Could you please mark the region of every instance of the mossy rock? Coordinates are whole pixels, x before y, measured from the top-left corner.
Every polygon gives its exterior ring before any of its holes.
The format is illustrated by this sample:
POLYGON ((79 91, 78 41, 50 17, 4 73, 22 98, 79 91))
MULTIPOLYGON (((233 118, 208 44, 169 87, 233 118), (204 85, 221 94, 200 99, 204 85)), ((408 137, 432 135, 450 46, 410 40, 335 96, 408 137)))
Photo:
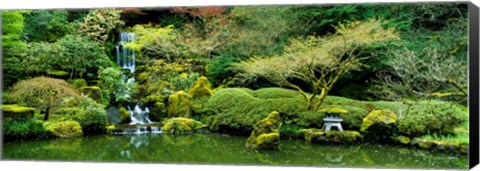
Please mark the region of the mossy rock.
POLYGON ((119 108, 119 120, 120 118, 119 124, 121 124, 130 123, 131 121, 130 113, 128 111, 125 107, 121 106, 119 108))
POLYGON ((4 118, 11 118, 15 120, 25 120, 31 118, 33 118, 35 109, 34 108, 21 106, 14 104, 10 105, 3 105, 1 106, 4 118))
POLYGON ((116 128, 117 127, 113 124, 106 126, 106 133, 108 134, 112 134, 116 128))
POLYGON ((302 130, 305 136, 305 140, 312 143, 339 143, 343 144, 350 143, 354 143, 359 141, 363 138, 362 137, 360 133, 356 131, 325 131, 318 129, 306 129, 302 130))
POLYGON ((164 126, 162 127, 162 131, 166 133, 174 134, 178 134, 189 133, 193 132, 199 129, 205 128, 208 127, 204 124, 198 121, 192 119, 179 117, 177 118, 171 118, 169 119, 164 122, 164 126))
POLYGON ((91 98, 97 102, 100 103, 102 99, 102 93, 101 88, 100 88, 96 86, 85 86, 87 87, 83 87, 80 89, 83 94, 91 98))
POLYGON ((70 76, 70 72, 58 70, 52 70, 54 71, 49 71, 47 74, 52 77, 57 78, 66 79, 70 76))
POLYGON ((203 76, 201 76, 194 82, 188 93, 192 98, 198 98, 202 97, 211 96, 213 93, 210 82, 209 82, 207 78, 203 76))
POLYGON ((338 106, 333 105, 329 105, 328 107, 320 109, 318 112, 323 113, 325 113, 326 116, 335 116, 340 117, 345 114, 348 114, 349 112, 349 111, 338 106))
POLYGON ((365 140, 369 141, 387 143, 391 143, 394 141, 391 137, 396 134, 397 130, 396 128, 396 124, 398 117, 396 114, 389 110, 384 109, 382 110, 373 110, 362 120, 362 124, 360 130, 365 135, 365 140))
POLYGON ((71 81, 73 85, 77 88, 80 88, 88 86, 87 81, 85 79, 79 78, 78 79, 74 79, 71 81))
POLYGON ((368 114, 363 120, 360 131, 363 132, 367 131, 372 125, 376 125, 377 124, 387 127, 389 127, 389 125, 391 125, 395 124, 398 118, 398 117, 396 114, 389 110, 374 110, 368 114))
POLYGON ((401 144, 408 145, 410 143, 411 139, 408 137, 400 135, 401 136, 398 136, 394 137, 394 140, 399 143, 401 144))
POLYGON ((280 147, 280 140, 279 129, 281 124, 281 120, 279 112, 273 111, 265 118, 258 122, 254 125, 253 130, 246 143, 246 148, 253 149, 279 149, 280 147))
POLYGON ((56 137, 62 138, 66 138, 77 137, 84 135, 83 134, 82 128, 79 122, 75 121, 64 121, 60 122, 45 122, 44 125, 44 129, 52 135, 56 137))
POLYGON ((191 96, 189 95, 184 91, 179 91, 169 96, 168 101, 168 117, 186 117, 186 118, 190 117, 191 111, 191 107, 192 103, 191 100, 191 96))

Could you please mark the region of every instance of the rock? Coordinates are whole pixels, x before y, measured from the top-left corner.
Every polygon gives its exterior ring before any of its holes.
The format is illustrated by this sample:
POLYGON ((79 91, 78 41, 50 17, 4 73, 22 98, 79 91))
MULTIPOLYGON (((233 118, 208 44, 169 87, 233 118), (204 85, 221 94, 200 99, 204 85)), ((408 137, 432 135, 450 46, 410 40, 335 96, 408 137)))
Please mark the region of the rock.
POLYGON ((411 139, 408 137, 400 135, 400 136, 395 137, 394 140, 402 144, 407 145, 410 143, 411 139))
POLYGON ((31 118, 34 116, 34 108, 21 106, 14 104, 10 105, 3 105, 1 106, 4 118, 11 118, 15 120, 23 120, 31 118))
POLYGON ((422 140, 418 143, 418 147, 425 149, 430 149, 432 147, 433 143, 429 141, 423 140, 422 140))
POLYGON ((163 132, 173 134, 175 134, 190 133, 203 128, 206 128, 206 125, 198 121, 192 120, 194 119, 184 118, 179 117, 177 118, 171 118, 167 120, 164 122, 164 126, 162 128, 163 132))
POLYGON ((184 91, 179 91, 169 96, 168 101, 168 117, 184 117, 186 118, 190 117, 191 109, 190 111, 191 105, 191 96, 189 95, 184 91))
POLYGON ((396 114, 389 110, 373 110, 364 118, 363 118, 360 130, 361 132, 365 133, 365 138, 368 140, 377 142, 381 141, 388 142, 388 141, 392 141, 390 137, 395 134, 396 128, 396 122, 398 118, 396 114))
POLYGON ((43 126, 45 130, 55 137, 63 138, 78 137, 83 135, 82 127, 81 126, 79 122, 75 121, 64 121, 60 122, 45 122, 43 126))
POLYGON ((304 129, 303 132, 305 136, 305 140, 312 143, 353 143, 358 141, 362 138, 359 132, 355 131, 342 131, 344 132, 336 131, 326 131, 326 132, 319 129, 304 129))
POLYGON ((279 113, 275 111, 273 111, 265 118, 258 122, 253 126, 253 130, 246 143, 246 148, 253 149, 279 149, 280 147, 280 140, 279 131, 278 131, 281 124, 281 119, 279 113))
POLYGON ((130 123, 131 121, 130 113, 128 111, 125 107, 121 106, 119 108, 119 121, 120 119, 119 123, 121 124, 126 123, 130 123))
POLYGON ((95 86, 85 86, 87 87, 83 87, 80 89, 81 93, 91 98, 97 102, 100 103, 102 99, 102 95, 101 90, 99 87, 95 86))
POLYGON ((206 77, 202 76, 203 77, 199 77, 193 84, 188 93, 192 98, 196 98, 210 96, 213 94, 212 90, 211 85, 206 77))

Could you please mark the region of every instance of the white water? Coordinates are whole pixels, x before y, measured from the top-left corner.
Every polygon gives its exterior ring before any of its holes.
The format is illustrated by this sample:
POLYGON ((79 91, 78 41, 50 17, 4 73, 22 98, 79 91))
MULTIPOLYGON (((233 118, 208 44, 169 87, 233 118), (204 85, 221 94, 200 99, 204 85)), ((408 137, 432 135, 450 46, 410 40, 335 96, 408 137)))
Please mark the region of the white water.
POLYGON ((131 120, 130 125, 136 124, 140 124, 151 123, 153 122, 150 120, 148 115, 149 111, 148 107, 144 107, 146 108, 142 110, 139 106, 138 103, 134 108, 132 111, 129 106, 128 109, 128 110, 130 114, 131 120))
POLYGON ((121 32, 120 35, 120 40, 119 44, 115 46, 116 52, 116 61, 118 66, 123 68, 125 69, 129 69, 131 73, 135 73, 135 51, 127 48, 125 48, 125 44, 131 42, 135 39, 135 35, 132 33, 125 32, 121 32))

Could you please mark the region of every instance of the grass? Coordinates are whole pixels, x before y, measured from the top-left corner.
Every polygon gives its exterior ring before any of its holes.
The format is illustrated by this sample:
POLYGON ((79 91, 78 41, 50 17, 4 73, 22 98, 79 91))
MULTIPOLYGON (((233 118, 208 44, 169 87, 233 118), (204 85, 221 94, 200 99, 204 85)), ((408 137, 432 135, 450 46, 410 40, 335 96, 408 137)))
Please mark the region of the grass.
POLYGON ((464 143, 468 144, 469 142, 469 122, 464 122, 463 124, 459 126, 454 129, 454 135, 443 135, 439 136, 435 134, 431 135, 428 135, 421 137, 422 139, 438 141, 444 142, 451 143, 459 144, 464 143))

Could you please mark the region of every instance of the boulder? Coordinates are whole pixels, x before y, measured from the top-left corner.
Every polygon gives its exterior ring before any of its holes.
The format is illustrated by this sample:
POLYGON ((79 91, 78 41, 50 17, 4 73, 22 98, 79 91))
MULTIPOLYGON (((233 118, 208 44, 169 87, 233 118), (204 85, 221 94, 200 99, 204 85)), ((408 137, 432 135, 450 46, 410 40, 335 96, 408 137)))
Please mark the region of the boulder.
POLYGON ((394 141, 395 141, 401 144, 408 145, 410 143, 411 139, 408 137, 400 135, 401 136, 398 136, 394 137, 394 141))
POLYGON ((391 136, 395 134, 396 128, 396 124, 398 117, 396 114, 389 110, 372 110, 362 121, 360 131, 366 134, 365 135, 366 140, 379 141, 391 141, 391 136))
POLYGON ((46 131, 50 134, 56 137, 63 138, 78 137, 83 135, 83 132, 80 123, 76 121, 63 121, 59 122, 45 122, 43 126, 46 131))
POLYGON ((191 133, 203 128, 206 128, 207 126, 200 122, 192 119, 179 117, 177 118, 171 118, 167 120, 164 122, 164 126, 162 127, 162 131, 166 133, 175 134, 191 133))
POLYGON ((91 98, 97 102, 100 103, 102 99, 102 95, 101 90, 99 87, 95 86, 84 86, 86 87, 82 87, 80 90, 82 94, 87 96, 91 98))
POLYGON ((126 108, 122 106, 120 106, 119 109, 119 122, 120 124, 129 123, 131 122, 131 119, 130 114, 126 108))
POLYGON ((246 143, 246 148, 253 149, 279 149, 280 147, 280 138, 279 131, 278 131, 281 125, 281 118, 278 112, 274 111, 273 111, 265 118, 258 122, 253 126, 253 130, 246 143))
POLYGON ((361 140, 362 137, 359 132, 355 131, 342 131, 344 132, 336 131, 326 131, 326 132, 319 129, 304 129, 302 130, 305 136, 305 140, 312 143, 354 143, 360 140, 361 140))
POLYGON ((187 118, 190 117, 191 109, 191 96, 189 95, 184 91, 179 91, 169 96, 168 101, 168 117, 183 117, 187 118))
POLYGON ((193 84, 188 93, 192 98, 196 98, 210 96, 214 93, 213 92, 211 86, 211 85, 206 77, 202 76, 203 77, 199 77, 193 84))
POLYGON ((1 106, 4 119, 5 118, 11 118, 15 120, 24 120, 30 118, 32 118, 34 115, 34 108, 21 106, 14 104, 10 105, 3 105, 1 106))

